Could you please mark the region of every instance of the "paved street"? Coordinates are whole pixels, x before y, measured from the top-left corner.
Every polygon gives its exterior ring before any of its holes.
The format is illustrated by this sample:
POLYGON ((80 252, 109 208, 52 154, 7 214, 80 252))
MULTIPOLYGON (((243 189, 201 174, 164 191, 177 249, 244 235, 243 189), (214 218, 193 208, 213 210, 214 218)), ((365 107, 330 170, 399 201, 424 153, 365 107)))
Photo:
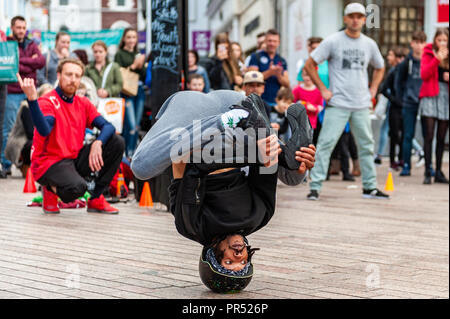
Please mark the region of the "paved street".
MULTIPOLYGON (((423 168, 413 170, 413 177, 403 179, 394 174, 395 188, 391 201, 374 201, 362 199, 360 178, 357 183, 343 183, 336 175, 325 185, 320 202, 310 202, 305 199, 308 189, 305 185, 295 188, 279 187, 277 212, 267 227, 249 237, 252 246, 263 248, 254 255, 256 274, 246 291, 237 295, 219 295, 209 292, 200 281, 197 270, 201 246, 178 235, 170 214, 142 209, 135 204, 120 204, 121 213, 117 216, 90 215, 84 210, 64 210, 60 216, 45 216, 40 208, 27 208, 26 205, 36 194, 22 194, 24 180, 15 177, 0 181, 0 298, 222 298, 232 299, 249 298, 449 298, 449 187, 444 185, 422 186, 423 168)), ((379 183, 384 186, 388 171, 386 164, 378 169, 379 183)), ((449 169, 447 159, 444 172, 448 177, 449 169)))

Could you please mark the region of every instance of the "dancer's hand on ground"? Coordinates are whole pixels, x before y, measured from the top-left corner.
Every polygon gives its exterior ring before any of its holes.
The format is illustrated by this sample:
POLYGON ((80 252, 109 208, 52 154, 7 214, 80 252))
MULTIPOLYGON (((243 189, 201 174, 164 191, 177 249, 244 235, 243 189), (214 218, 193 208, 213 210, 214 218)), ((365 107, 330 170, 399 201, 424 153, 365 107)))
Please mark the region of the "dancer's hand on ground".
POLYGON ((257 142, 261 160, 265 167, 270 167, 278 164, 278 155, 282 152, 281 147, 278 142, 278 138, 276 135, 272 135, 264 139, 259 140, 257 142))
POLYGON ((34 82, 35 81, 31 78, 26 78, 22 79, 19 73, 16 74, 20 86, 22 90, 27 97, 29 101, 34 101, 38 99, 37 91, 34 82))
POLYGON ((296 152, 296 160, 301 163, 299 170, 298 169, 299 174, 304 174, 308 170, 309 170, 313 168, 315 164, 315 159, 316 149, 314 145, 311 145, 307 148, 301 148, 300 151, 296 152))
POLYGON ((94 172, 98 172, 103 168, 104 164, 102 156, 102 142, 97 140, 98 141, 93 142, 91 148, 89 158, 89 166, 93 173, 94 172))

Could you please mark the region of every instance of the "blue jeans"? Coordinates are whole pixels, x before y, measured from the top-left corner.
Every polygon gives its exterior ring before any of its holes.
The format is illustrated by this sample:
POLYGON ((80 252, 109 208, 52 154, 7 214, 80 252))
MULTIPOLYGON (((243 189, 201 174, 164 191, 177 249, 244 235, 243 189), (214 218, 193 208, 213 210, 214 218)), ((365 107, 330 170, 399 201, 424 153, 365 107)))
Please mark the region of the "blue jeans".
POLYGON ((26 99, 26 95, 22 93, 20 94, 8 94, 6 98, 6 103, 4 117, 3 127, 2 131, 3 139, 1 147, 1 162, 4 169, 9 169, 12 164, 10 161, 5 158, 4 154, 4 150, 6 146, 7 142, 8 136, 15 123, 17 113, 20 107, 21 102, 26 99))
POLYGON ((142 85, 140 85, 138 90, 138 94, 133 97, 122 95, 125 100, 126 105, 125 109, 124 128, 122 134, 125 140, 125 144, 126 146, 125 151, 127 157, 132 157, 137 147, 139 129, 143 114, 145 102, 145 93, 144 89, 142 85))
POLYGON ((411 153, 413 144, 413 140, 415 136, 415 130, 417 121, 418 109, 418 105, 415 106, 405 105, 402 110, 403 124, 404 131, 403 144, 403 159, 406 167, 411 168, 411 153))

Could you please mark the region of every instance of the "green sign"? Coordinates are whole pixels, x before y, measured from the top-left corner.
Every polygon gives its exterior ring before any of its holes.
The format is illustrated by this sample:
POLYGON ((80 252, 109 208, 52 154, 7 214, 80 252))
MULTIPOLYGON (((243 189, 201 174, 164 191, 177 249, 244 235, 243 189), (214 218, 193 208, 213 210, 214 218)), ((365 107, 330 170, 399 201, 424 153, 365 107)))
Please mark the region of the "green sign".
MULTIPOLYGON (((117 46, 119 45, 124 29, 108 30, 104 29, 106 30, 87 32, 68 32, 71 37, 71 43, 70 48, 71 50, 82 49, 86 50, 91 49, 92 44, 98 40, 103 40, 108 47, 113 45, 117 46)), ((44 48, 53 49, 55 46, 56 32, 43 31, 41 34, 42 46, 44 48)))
POLYGON ((16 74, 19 70, 19 54, 17 42, 7 41, 9 42, 0 42, 0 84, 5 84, 17 82, 16 74))

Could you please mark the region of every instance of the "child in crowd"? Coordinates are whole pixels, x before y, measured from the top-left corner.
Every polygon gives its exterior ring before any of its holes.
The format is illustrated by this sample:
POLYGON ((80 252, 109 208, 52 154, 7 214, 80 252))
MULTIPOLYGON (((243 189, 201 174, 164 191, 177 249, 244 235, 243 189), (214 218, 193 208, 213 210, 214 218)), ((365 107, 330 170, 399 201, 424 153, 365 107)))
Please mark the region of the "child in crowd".
POLYGON ((85 84, 84 83, 80 83, 79 89, 77 90, 76 95, 80 96, 81 97, 87 97, 87 88, 85 84))
POLYGON ((294 102, 299 102, 305 106, 312 127, 315 131, 317 127, 318 116, 323 109, 323 100, 320 92, 318 88, 314 84, 311 78, 308 74, 304 68, 302 71, 303 82, 293 89, 294 102))
POLYGON ((422 86, 421 71, 421 59, 426 45, 427 35, 422 31, 413 32, 411 43, 410 41, 411 52, 397 67, 395 80, 394 84, 401 100, 403 124, 403 137, 402 150, 404 166, 400 176, 411 176, 411 159, 413 140, 414 139, 420 100, 419 94, 422 86))
POLYGON ((287 88, 283 87, 277 92, 276 103, 277 103, 271 110, 270 115, 270 119, 271 125, 278 133, 279 139, 283 141, 287 141, 290 137, 292 133, 291 133, 286 116, 286 112, 289 107, 293 104, 294 98, 293 93, 287 88))
POLYGON ((189 74, 187 86, 188 90, 192 91, 203 92, 205 87, 205 81, 202 75, 200 74, 191 74, 190 76, 189 74))

